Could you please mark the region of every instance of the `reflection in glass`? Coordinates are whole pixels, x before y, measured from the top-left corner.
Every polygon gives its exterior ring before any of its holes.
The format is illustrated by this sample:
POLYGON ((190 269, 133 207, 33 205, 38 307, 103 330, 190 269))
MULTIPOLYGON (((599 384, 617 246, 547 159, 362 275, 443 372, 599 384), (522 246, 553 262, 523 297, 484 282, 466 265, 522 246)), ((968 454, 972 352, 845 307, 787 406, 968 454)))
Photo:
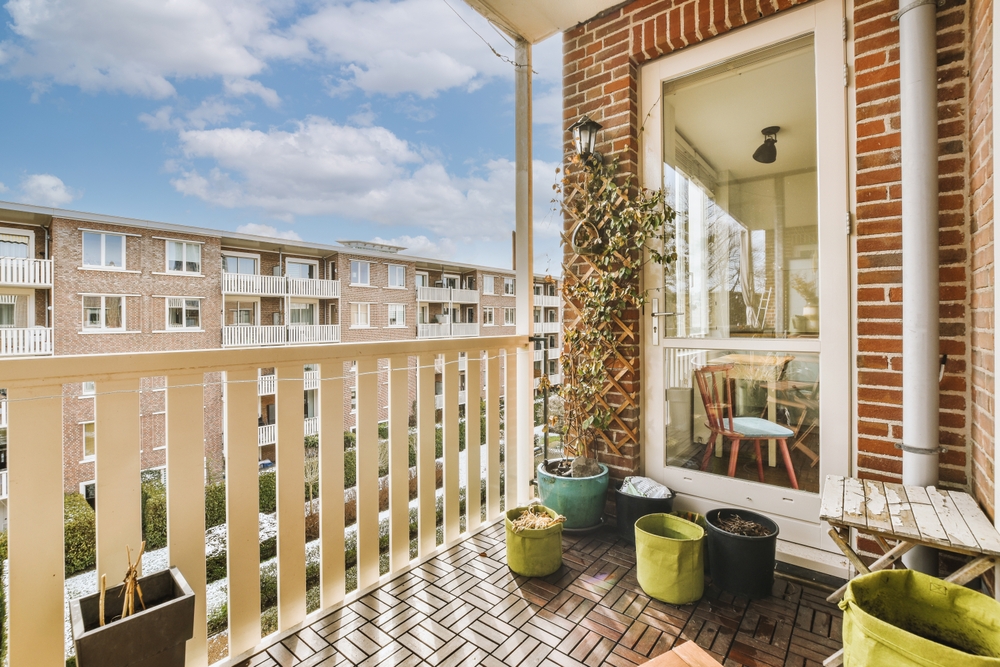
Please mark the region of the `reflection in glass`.
POLYGON ((793 476, 801 490, 819 492, 818 460, 820 436, 818 353, 754 352, 731 350, 673 349, 666 349, 665 377, 667 390, 666 429, 666 465, 695 469, 757 482, 790 488, 793 476), (789 454, 789 466, 785 462, 780 442, 785 439, 789 454), (732 458, 733 440, 740 440, 736 458, 732 458), (754 440, 759 440, 761 459, 756 454, 754 440))
POLYGON ((758 52, 664 83, 662 102, 664 131, 664 188, 678 214, 674 229, 677 261, 665 268, 665 310, 678 314, 664 321, 666 336, 692 338, 817 336, 819 332, 818 307, 818 222, 815 81, 812 37, 806 37, 758 52), (763 164, 752 157, 764 138, 761 130, 778 125, 775 162, 763 164))

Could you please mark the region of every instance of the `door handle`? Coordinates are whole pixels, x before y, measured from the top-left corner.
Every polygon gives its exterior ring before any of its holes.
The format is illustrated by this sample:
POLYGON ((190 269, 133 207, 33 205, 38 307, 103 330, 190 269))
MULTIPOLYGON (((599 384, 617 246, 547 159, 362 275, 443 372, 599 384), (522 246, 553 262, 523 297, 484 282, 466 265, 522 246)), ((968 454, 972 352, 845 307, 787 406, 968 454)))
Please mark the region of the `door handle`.
POLYGON ((656 347, 659 343, 660 334, 659 317, 683 315, 683 313, 663 311, 658 311, 659 303, 659 299, 654 297, 651 301, 652 335, 652 345, 656 347))

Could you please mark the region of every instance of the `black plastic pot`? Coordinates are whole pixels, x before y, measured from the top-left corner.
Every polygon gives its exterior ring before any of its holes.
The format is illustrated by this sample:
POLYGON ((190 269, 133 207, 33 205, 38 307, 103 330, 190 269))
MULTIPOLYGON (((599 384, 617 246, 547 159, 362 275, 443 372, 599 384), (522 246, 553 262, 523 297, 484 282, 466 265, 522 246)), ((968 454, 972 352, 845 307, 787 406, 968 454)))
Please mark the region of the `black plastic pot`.
POLYGON ((194 593, 176 567, 138 578, 146 607, 143 611, 137 595, 135 601, 136 613, 124 619, 112 620, 121 615, 122 599, 119 595, 123 585, 107 589, 105 597, 105 626, 100 626, 99 609, 99 593, 70 601, 70 613, 78 667, 184 667, 186 643, 193 635, 194 621, 194 593))
POLYGON ((667 514, 672 511, 673 497, 667 498, 651 498, 624 493, 620 489, 616 491, 616 513, 617 531, 620 538, 635 544, 635 523, 639 518, 651 514, 667 514))
POLYGON ((779 530, 775 522, 763 515, 743 509, 723 508, 707 512, 707 532, 711 579, 713 584, 724 591, 754 599, 769 597, 773 588, 776 547, 776 542, 779 530), (771 531, 767 536, 757 537, 742 536, 730 533, 718 527, 717 522, 735 515, 748 521, 754 521, 771 531))

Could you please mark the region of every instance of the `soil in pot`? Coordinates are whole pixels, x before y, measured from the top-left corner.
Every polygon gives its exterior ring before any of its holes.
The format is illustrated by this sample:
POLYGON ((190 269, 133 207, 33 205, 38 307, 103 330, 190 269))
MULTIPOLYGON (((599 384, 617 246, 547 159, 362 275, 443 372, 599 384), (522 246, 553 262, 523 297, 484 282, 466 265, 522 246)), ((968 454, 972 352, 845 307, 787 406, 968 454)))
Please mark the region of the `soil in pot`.
POLYGON ((589 459, 596 467, 597 473, 591 476, 579 477, 572 473, 574 462, 547 461, 538 465, 538 491, 541 503, 566 517, 565 530, 586 530, 599 527, 602 523, 608 484, 608 467, 589 459), (550 468, 565 473, 568 467, 571 473, 567 476, 550 472, 550 468))
POLYGON ((769 597, 773 586, 776 546, 778 527, 776 523, 761 514, 741 509, 715 509, 706 514, 711 578, 714 585, 728 592, 754 599, 769 597), (723 526, 752 533, 759 533, 762 527, 764 534, 742 534, 728 530, 723 526))

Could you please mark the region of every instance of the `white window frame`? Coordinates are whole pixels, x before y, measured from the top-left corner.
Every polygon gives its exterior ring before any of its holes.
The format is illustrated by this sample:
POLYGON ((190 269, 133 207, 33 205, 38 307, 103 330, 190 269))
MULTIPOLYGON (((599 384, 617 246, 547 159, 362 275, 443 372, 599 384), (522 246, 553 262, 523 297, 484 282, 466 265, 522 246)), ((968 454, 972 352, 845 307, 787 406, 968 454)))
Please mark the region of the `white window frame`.
POLYGON ((168 297, 164 299, 165 305, 165 329, 172 331, 203 331, 202 324, 201 298, 191 297, 168 297), (178 306, 172 306, 170 302, 178 300, 182 302, 181 306, 182 323, 180 326, 172 324, 171 315, 170 311, 178 306), (197 326, 193 327, 186 325, 189 306, 189 302, 193 302, 197 304, 198 318, 197 326))
POLYGON ((387 306, 387 328, 402 328, 406 327, 406 308, 405 304, 395 303, 389 303, 387 306), (398 308, 402 317, 400 323, 392 324, 393 317, 393 308, 398 308))
POLYGON ((388 268, 387 289, 406 289, 406 265, 396 264, 389 263, 388 268), (394 271, 399 269, 402 269, 402 284, 393 284, 393 275, 394 271))
POLYGON ((93 381, 86 381, 81 383, 81 395, 85 397, 91 397, 96 395, 96 383, 93 381))
POLYGON ((504 326, 516 326, 516 308, 512 307, 504 307, 504 326))
POLYGON ((96 460, 96 420, 87 420, 89 421, 80 422, 82 439, 82 452, 83 454, 81 462, 88 462, 96 460), (87 449, 87 427, 90 426, 92 430, 92 437, 94 453, 88 455, 86 451, 87 449))
POLYGON ((415 287, 426 287, 430 286, 429 273, 425 271, 415 271, 415 287), (416 278, 423 278, 423 284, 421 285, 416 278))
POLYGON ((495 326, 495 320, 494 307, 483 307, 483 326, 495 326))
POLYGON ((495 295, 495 276, 491 275, 483 275, 482 278, 483 290, 483 294, 490 295, 495 295))
POLYGON ((112 271, 125 271, 127 266, 127 236, 123 234, 119 234, 110 232, 90 231, 83 231, 81 237, 81 268, 90 269, 112 271), (106 238, 109 236, 115 236, 120 238, 122 243, 122 251, 121 266, 107 266, 106 261, 106 238), (100 236, 101 254, 101 264, 98 265, 86 263, 86 257, 84 249, 85 239, 88 234, 100 236))
POLYGON ((352 387, 350 391, 350 414, 357 414, 357 387, 352 387))
POLYGON ((293 309, 298 310, 307 310, 311 305, 313 314, 314 324, 318 324, 320 314, 319 309, 319 305, 317 301, 293 301, 289 303, 288 322, 289 326, 309 326, 296 322, 292 322, 291 313, 293 309))
POLYGON ((350 328, 354 329, 371 328, 371 303, 365 302, 353 302, 350 304, 351 320, 350 328), (355 307, 357 307, 357 311, 360 319, 361 307, 364 306, 367 314, 367 324, 355 324, 355 307))
MULTIPOLYGON (((294 257, 296 258, 285 258, 285 275, 288 276, 288 265, 293 263, 298 264, 310 265, 314 267, 313 273, 315 277, 311 279, 319 279, 319 261, 294 257)), ((294 278, 298 280, 303 278, 294 278)))
POLYGON ((259 298, 236 297, 236 300, 224 301, 223 303, 224 315, 224 326, 258 326, 260 323, 261 311, 259 298), (237 323, 229 323, 229 315, 232 311, 241 312, 245 310, 250 310, 252 316, 249 324, 237 323), (238 307, 234 309, 228 307, 227 304, 234 304, 238 307), (244 309, 243 305, 252 307, 244 309))
POLYGON ((226 258, 230 257, 255 260, 255 270, 254 274, 236 274, 239 275, 260 275, 261 265, 261 258, 259 254, 226 250, 221 253, 222 257, 222 268, 225 273, 225 262, 226 258))
POLYGON ((349 280, 352 281, 348 284, 351 286, 358 286, 367 287, 371 286, 371 262, 366 260, 356 260, 352 259, 350 262, 350 271, 349 280), (355 272, 354 267, 356 262, 359 266, 358 276, 360 279, 360 265, 364 264, 366 268, 366 274, 367 282, 353 282, 355 272))
POLYGON ((27 244, 28 248, 27 253, 28 258, 34 258, 34 233, 33 231, 14 228, 0 227, 0 234, 15 236, 23 236, 27 238, 27 244))
POLYGON ((165 252, 164 256, 165 262, 165 272, 170 274, 177 275, 202 276, 202 247, 203 243, 184 240, 172 239, 165 239, 165 252), (179 270, 170 268, 170 250, 171 244, 177 244, 181 246, 181 262, 182 268, 179 270), (187 264, 187 252, 188 246, 193 246, 197 248, 198 258, 198 269, 193 271, 186 268, 187 264))
POLYGON ((509 277, 503 277, 504 285, 504 289, 503 296, 516 296, 516 279, 509 277))
POLYGON ((126 295, 112 294, 83 294, 81 297, 81 318, 82 330, 86 332, 122 332, 127 331, 127 299, 126 295), (110 328, 106 326, 106 299, 110 297, 121 299, 121 327, 115 328, 110 328), (101 298, 100 313, 100 327, 95 327, 87 326, 85 299, 96 297, 101 298))
POLYGON ((455 284, 452 288, 461 288, 461 276, 457 274, 442 274, 442 287, 449 287, 448 282, 449 280, 453 280, 455 284))

